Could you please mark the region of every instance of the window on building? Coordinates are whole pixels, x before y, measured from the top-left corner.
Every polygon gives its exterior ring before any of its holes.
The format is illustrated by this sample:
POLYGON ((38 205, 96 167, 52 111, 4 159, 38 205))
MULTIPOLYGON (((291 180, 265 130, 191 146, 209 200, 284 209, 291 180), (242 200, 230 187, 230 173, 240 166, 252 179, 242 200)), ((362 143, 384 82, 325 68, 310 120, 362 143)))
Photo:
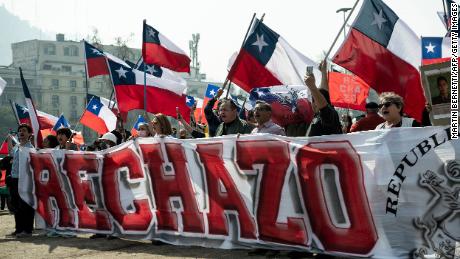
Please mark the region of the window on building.
POLYGON ((63 65, 62 67, 62 71, 67 72, 71 72, 72 71, 72 67, 71 66, 63 65))
POLYGON ((78 47, 74 46, 71 46, 70 49, 70 55, 73 56, 79 56, 79 51, 78 47))
POLYGON ((76 96, 72 96, 71 95, 70 100, 71 105, 77 105, 77 97, 76 96))
POLYGON ((44 64, 43 66, 43 70, 52 70, 52 66, 48 64, 44 64))
POLYGON ((52 98, 52 103, 53 107, 58 107, 59 105, 59 96, 57 95, 53 95, 52 98))
POLYGON ((9 85, 14 85, 14 79, 10 78, 5 78, 7 77, 3 78, 6 82, 8 86, 9 85))
POLYGON ((69 82, 71 88, 76 88, 77 86, 77 81, 75 80, 70 80, 70 84, 69 82))
POLYGON ((74 121, 78 120, 78 118, 79 120, 78 115, 76 110, 71 110, 70 119, 74 121))
POLYGON ((52 79, 52 85, 54 88, 58 88, 59 86, 59 80, 57 79, 52 79))
POLYGON ((51 55, 56 55, 56 48, 54 44, 49 44, 45 46, 44 50, 44 54, 51 55))

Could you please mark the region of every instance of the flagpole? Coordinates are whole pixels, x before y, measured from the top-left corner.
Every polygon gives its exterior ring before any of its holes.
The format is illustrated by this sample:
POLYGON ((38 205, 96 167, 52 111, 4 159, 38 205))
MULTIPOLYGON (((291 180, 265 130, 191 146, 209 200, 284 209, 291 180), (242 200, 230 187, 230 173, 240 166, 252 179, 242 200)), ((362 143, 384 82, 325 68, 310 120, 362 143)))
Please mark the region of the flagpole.
POLYGON ((356 1, 347 17, 344 23, 337 34, 325 57, 324 60, 327 60, 331 52, 337 41, 340 36, 341 33, 344 29, 355 9, 360 0, 356 0, 356 1))
MULTIPOLYGON (((243 48, 245 42, 249 32, 253 23, 255 18, 256 18, 256 13, 253 13, 253 15, 251 21, 247 30, 245 36, 241 45, 240 50, 243 48)), ((225 90, 226 86, 229 81, 229 79, 228 78, 232 71, 233 67, 233 64, 229 71, 223 85, 222 89, 225 90)), ((234 65, 237 62, 238 54, 237 57, 235 60, 234 65)))
MULTIPOLYGON (((87 107, 88 103, 89 86, 87 68, 86 47, 85 49, 85 45, 86 46, 84 39, 83 41, 84 45, 85 64, 84 68, 85 74, 85 93, 86 91, 85 100, 85 107, 87 107)), ((85 134, 85 128, 83 128, 82 132, 84 136, 85 134)), ((79 123, 79 119, 75 127, 75 131, 77 126, 79 123)))
MULTIPOLYGON (((147 108, 147 93, 146 84, 146 65, 145 60, 143 60, 144 70, 143 68, 144 76, 144 111, 147 112, 146 108, 147 108)), ((143 37, 143 43, 145 42, 145 35, 146 19, 144 19, 143 22, 143 37)), ((144 53, 144 44, 143 44, 142 48, 142 54, 145 54, 144 53)), ((145 55, 141 55, 143 56, 145 55)))

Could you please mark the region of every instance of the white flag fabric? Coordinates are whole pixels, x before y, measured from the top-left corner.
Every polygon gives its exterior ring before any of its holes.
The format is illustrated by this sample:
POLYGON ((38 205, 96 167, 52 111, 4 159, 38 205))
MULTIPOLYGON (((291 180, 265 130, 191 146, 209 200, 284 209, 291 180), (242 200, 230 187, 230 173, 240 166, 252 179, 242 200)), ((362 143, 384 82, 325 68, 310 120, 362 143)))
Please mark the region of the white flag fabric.
POLYGON ((1 96, 7 84, 5 80, 0 77, 0 96, 1 96))

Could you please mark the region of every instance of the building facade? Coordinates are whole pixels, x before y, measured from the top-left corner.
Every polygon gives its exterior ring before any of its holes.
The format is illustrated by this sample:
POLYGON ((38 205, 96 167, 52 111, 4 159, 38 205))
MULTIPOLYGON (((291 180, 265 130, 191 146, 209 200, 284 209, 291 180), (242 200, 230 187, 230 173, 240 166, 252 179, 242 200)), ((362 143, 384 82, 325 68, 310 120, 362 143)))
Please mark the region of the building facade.
MULTIPOLYGON (((14 43, 11 45, 13 60, 10 66, 0 66, 0 75, 8 84, 0 99, 0 107, 10 106, 10 100, 24 105, 24 97, 18 67, 23 69, 24 77, 34 100, 37 109, 55 116, 62 114, 75 126, 84 110, 86 102, 86 92, 108 98, 112 95, 112 85, 109 76, 97 76, 86 81, 84 57, 84 46, 82 42, 70 41, 65 40, 63 34, 56 34, 56 41, 32 40, 14 43)), ((198 97, 202 97, 209 82, 205 82, 205 75, 199 73, 199 68, 191 67, 191 74, 183 73, 179 74, 188 82, 188 94, 198 97)), ((103 50, 124 59, 136 63, 141 55, 141 50, 137 49, 110 45, 102 45, 103 50)), ((131 116, 125 127, 130 128, 134 116, 131 116)), ((86 137, 91 137, 85 132, 86 137)), ((220 83, 211 83, 220 85, 220 83)))

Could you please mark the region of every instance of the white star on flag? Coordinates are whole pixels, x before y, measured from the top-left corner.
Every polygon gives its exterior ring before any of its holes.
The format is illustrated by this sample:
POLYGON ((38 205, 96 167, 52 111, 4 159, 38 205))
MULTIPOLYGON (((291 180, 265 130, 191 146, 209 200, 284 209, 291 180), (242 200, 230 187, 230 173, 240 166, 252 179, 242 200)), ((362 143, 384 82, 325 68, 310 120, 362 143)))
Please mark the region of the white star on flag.
POLYGON ((191 102, 191 98, 187 97, 186 99, 186 103, 190 103, 191 102))
POLYGON ((429 44, 430 45, 425 46, 426 50, 427 48, 427 53, 431 53, 430 52, 434 53, 434 49, 436 46, 437 45, 432 45, 431 41, 429 44))
POLYGON ((386 22, 387 22, 387 20, 383 18, 383 13, 382 8, 379 13, 380 14, 375 13, 375 12, 373 13, 374 17, 374 19, 372 23, 370 24, 373 25, 377 25, 380 31, 382 28, 382 24, 386 22))
POLYGON ((256 34, 257 40, 251 45, 256 46, 259 48, 259 52, 261 52, 264 46, 269 46, 269 44, 268 44, 264 41, 264 37, 263 33, 260 37, 258 34, 256 34))
POLYGON ((93 104, 92 109, 96 111, 98 108, 98 106, 97 105, 94 105, 93 104))
POLYGON ((216 92, 212 89, 209 93, 210 96, 215 96, 216 92))
POLYGON ((153 65, 152 66, 146 65, 147 67, 146 71, 150 73, 151 74, 155 73, 156 72, 157 72, 155 69, 153 65))
POLYGON ((120 68, 118 70, 114 70, 118 73, 120 79, 122 77, 126 78, 126 74, 128 71, 123 69, 123 68, 121 65, 120 68))
POLYGON ((93 54, 102 55, 102 53, 98 50, 94 48, 92 48, 93 54))
POLYGON ((26 107, 21 107, 23 108, 21 109, 23 114, 25 114, 29 111, 28 110, 26 107))
POLYGON ((155 37, 155 31, 154 33, 153 29, 149 28, 148 32, 149 36, 153 37, 154 39, 155 37))

